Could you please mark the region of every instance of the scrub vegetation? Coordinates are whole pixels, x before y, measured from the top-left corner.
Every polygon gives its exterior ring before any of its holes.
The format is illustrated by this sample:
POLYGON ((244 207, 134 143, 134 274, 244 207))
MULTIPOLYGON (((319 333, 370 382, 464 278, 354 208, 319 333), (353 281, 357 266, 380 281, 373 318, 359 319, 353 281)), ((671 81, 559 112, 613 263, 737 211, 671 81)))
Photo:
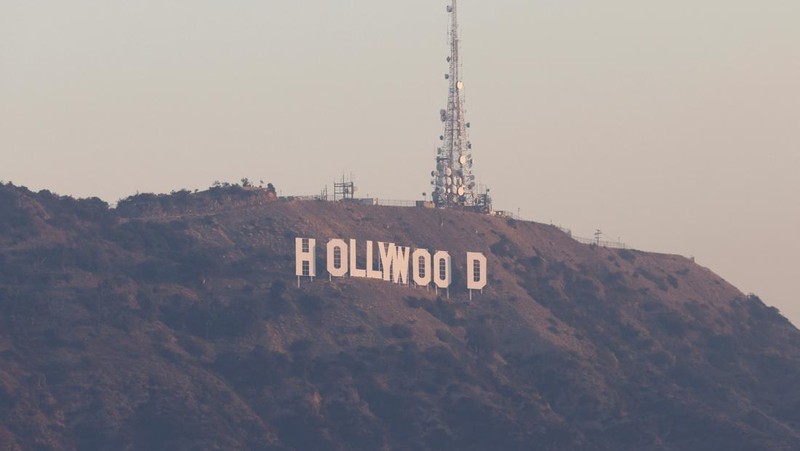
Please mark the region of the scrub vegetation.
MULTIPOLYGON (((8 450, 181 449, 388 449, 619 450, 800 449, 800 331, 756 296, 745 295, 708 270, 683 257, 581 245, 551 226, 461 212, 280 199, 252 186, 217 186, 207 191, 132 196, 113 208, 98 199, 79 200, 8 185, 0 186, 0 446, 8 450), (450 293, 365 279, 328 279, 322 268, 314 281, 294 277, 294 237, 315 237, 319 243, 338 236, 450 250, 454 256, 477 250, 489 258, 489 286, 470 300, 463 288, 450 293)), ((464 263, 454 259, 454 273, 465 275, 464 263)))

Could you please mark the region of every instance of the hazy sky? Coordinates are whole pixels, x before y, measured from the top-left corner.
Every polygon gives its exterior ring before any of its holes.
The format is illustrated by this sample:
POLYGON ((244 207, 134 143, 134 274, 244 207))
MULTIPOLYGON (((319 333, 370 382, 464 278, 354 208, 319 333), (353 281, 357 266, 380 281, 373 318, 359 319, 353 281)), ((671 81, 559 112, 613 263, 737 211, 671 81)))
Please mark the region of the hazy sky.
MULTIPOLYGON (((415 199, 427 192, 441 125, 438 111, 446 104, 447 0, 368 1, 364 0, 0 0, 0 180, 81 197, 97 196, 111 202, 134 193, 208 187, 214 180, 233 181, 242 177, 273 182, 283 194, 317 193, 343 172, 353 173, 362 195, 391 199, 415 199)), ((753 292, 800 324, 800 262, 800 0, 608 0, 464 0, 460 1, 465 85, 477 177, 491 188, 496 206, 536 221, 563 225, 586 237, 598 228, 636 248, 692 256, 743 290, 753 292)))

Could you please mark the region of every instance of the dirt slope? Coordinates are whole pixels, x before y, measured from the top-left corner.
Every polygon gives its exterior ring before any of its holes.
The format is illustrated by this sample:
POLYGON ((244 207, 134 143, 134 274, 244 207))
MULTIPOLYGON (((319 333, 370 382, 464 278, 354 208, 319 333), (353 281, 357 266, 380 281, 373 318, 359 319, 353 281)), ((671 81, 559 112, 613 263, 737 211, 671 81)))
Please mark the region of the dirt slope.
POLYGON ((774 309, 741 292, 705 268, 679 256, 607 249, 580 244, 552 226, 460 212, 307 201, 274 201, 258 191, 218 189, 203 193, 134 197, 113 210, 98 200, 77 200, 0 185, 0 449, 470 449, 617 450, 800 449, 800 333, 774 309), (294 237, 317 238, 320 271, 324 269, 324 243, 331 238, 388 241, 417 248, 448 250, 454 258, 454 281, 449 300, 442 292, 372 280, 319 278, 295 287, 294 237), (466 251, 482 251, 489 259, 489 287, 469 301, 464 282, 466 251))

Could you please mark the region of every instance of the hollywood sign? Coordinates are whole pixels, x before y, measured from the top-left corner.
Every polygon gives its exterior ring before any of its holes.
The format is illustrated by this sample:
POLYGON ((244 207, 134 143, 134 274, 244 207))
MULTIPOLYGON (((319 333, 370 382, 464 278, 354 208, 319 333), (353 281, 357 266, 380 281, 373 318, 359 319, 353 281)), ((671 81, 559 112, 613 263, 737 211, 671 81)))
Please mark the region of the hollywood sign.
MULTIPOLYGON (((326 250, 327 255, 326 269, 330 279, 346 277, 382 280, 391 283, 429 287, 432 283, 435 288, 448 290, 452 282, 452 259, 447 251, 437 250, 432 252, 426 249, 413 249, 393 243, 336 239, 327 241, 326 250), (359 252, 363 252, 365 265, 359 268, 359 252)), ((308 277, 312 279, 317 276, 316 259, 316 240, 312 238, 296 238, 296 274, 299 282, 301 277, 308 277)), ((466 252, 466 266, 467 270, 466 285, 471 294, 473 290, 482 290, 487 284, 487 258, 480 252, 466 252)))

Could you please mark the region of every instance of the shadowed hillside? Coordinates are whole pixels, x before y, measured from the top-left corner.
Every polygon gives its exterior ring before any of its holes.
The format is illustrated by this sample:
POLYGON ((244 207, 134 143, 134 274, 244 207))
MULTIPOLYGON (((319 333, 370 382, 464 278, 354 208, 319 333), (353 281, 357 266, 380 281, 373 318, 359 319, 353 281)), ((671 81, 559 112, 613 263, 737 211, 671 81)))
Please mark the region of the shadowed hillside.
POLYGON ((77 200, 0 184, 0 450, 352 449, 655 450, 800 450, 800 334, 779 312, 683 257, 601 248, 577 243, 555 227, 455 211, 275 199, 264 191, 226 187, 199 193, 133 196, 112 209, 100 200, 77 200), (323 245, 330 238, 388 241, 413 247, 448 250, 454 257, 454 282, 448 299, 441 292, 371 280, 326 278, 323 245), (294 273, 294 237, 316 238, 320 277, 297 288, 294 273), (483 252, 488 258, 490 285, 470 302, 464 284, 466 251, 483 252))

